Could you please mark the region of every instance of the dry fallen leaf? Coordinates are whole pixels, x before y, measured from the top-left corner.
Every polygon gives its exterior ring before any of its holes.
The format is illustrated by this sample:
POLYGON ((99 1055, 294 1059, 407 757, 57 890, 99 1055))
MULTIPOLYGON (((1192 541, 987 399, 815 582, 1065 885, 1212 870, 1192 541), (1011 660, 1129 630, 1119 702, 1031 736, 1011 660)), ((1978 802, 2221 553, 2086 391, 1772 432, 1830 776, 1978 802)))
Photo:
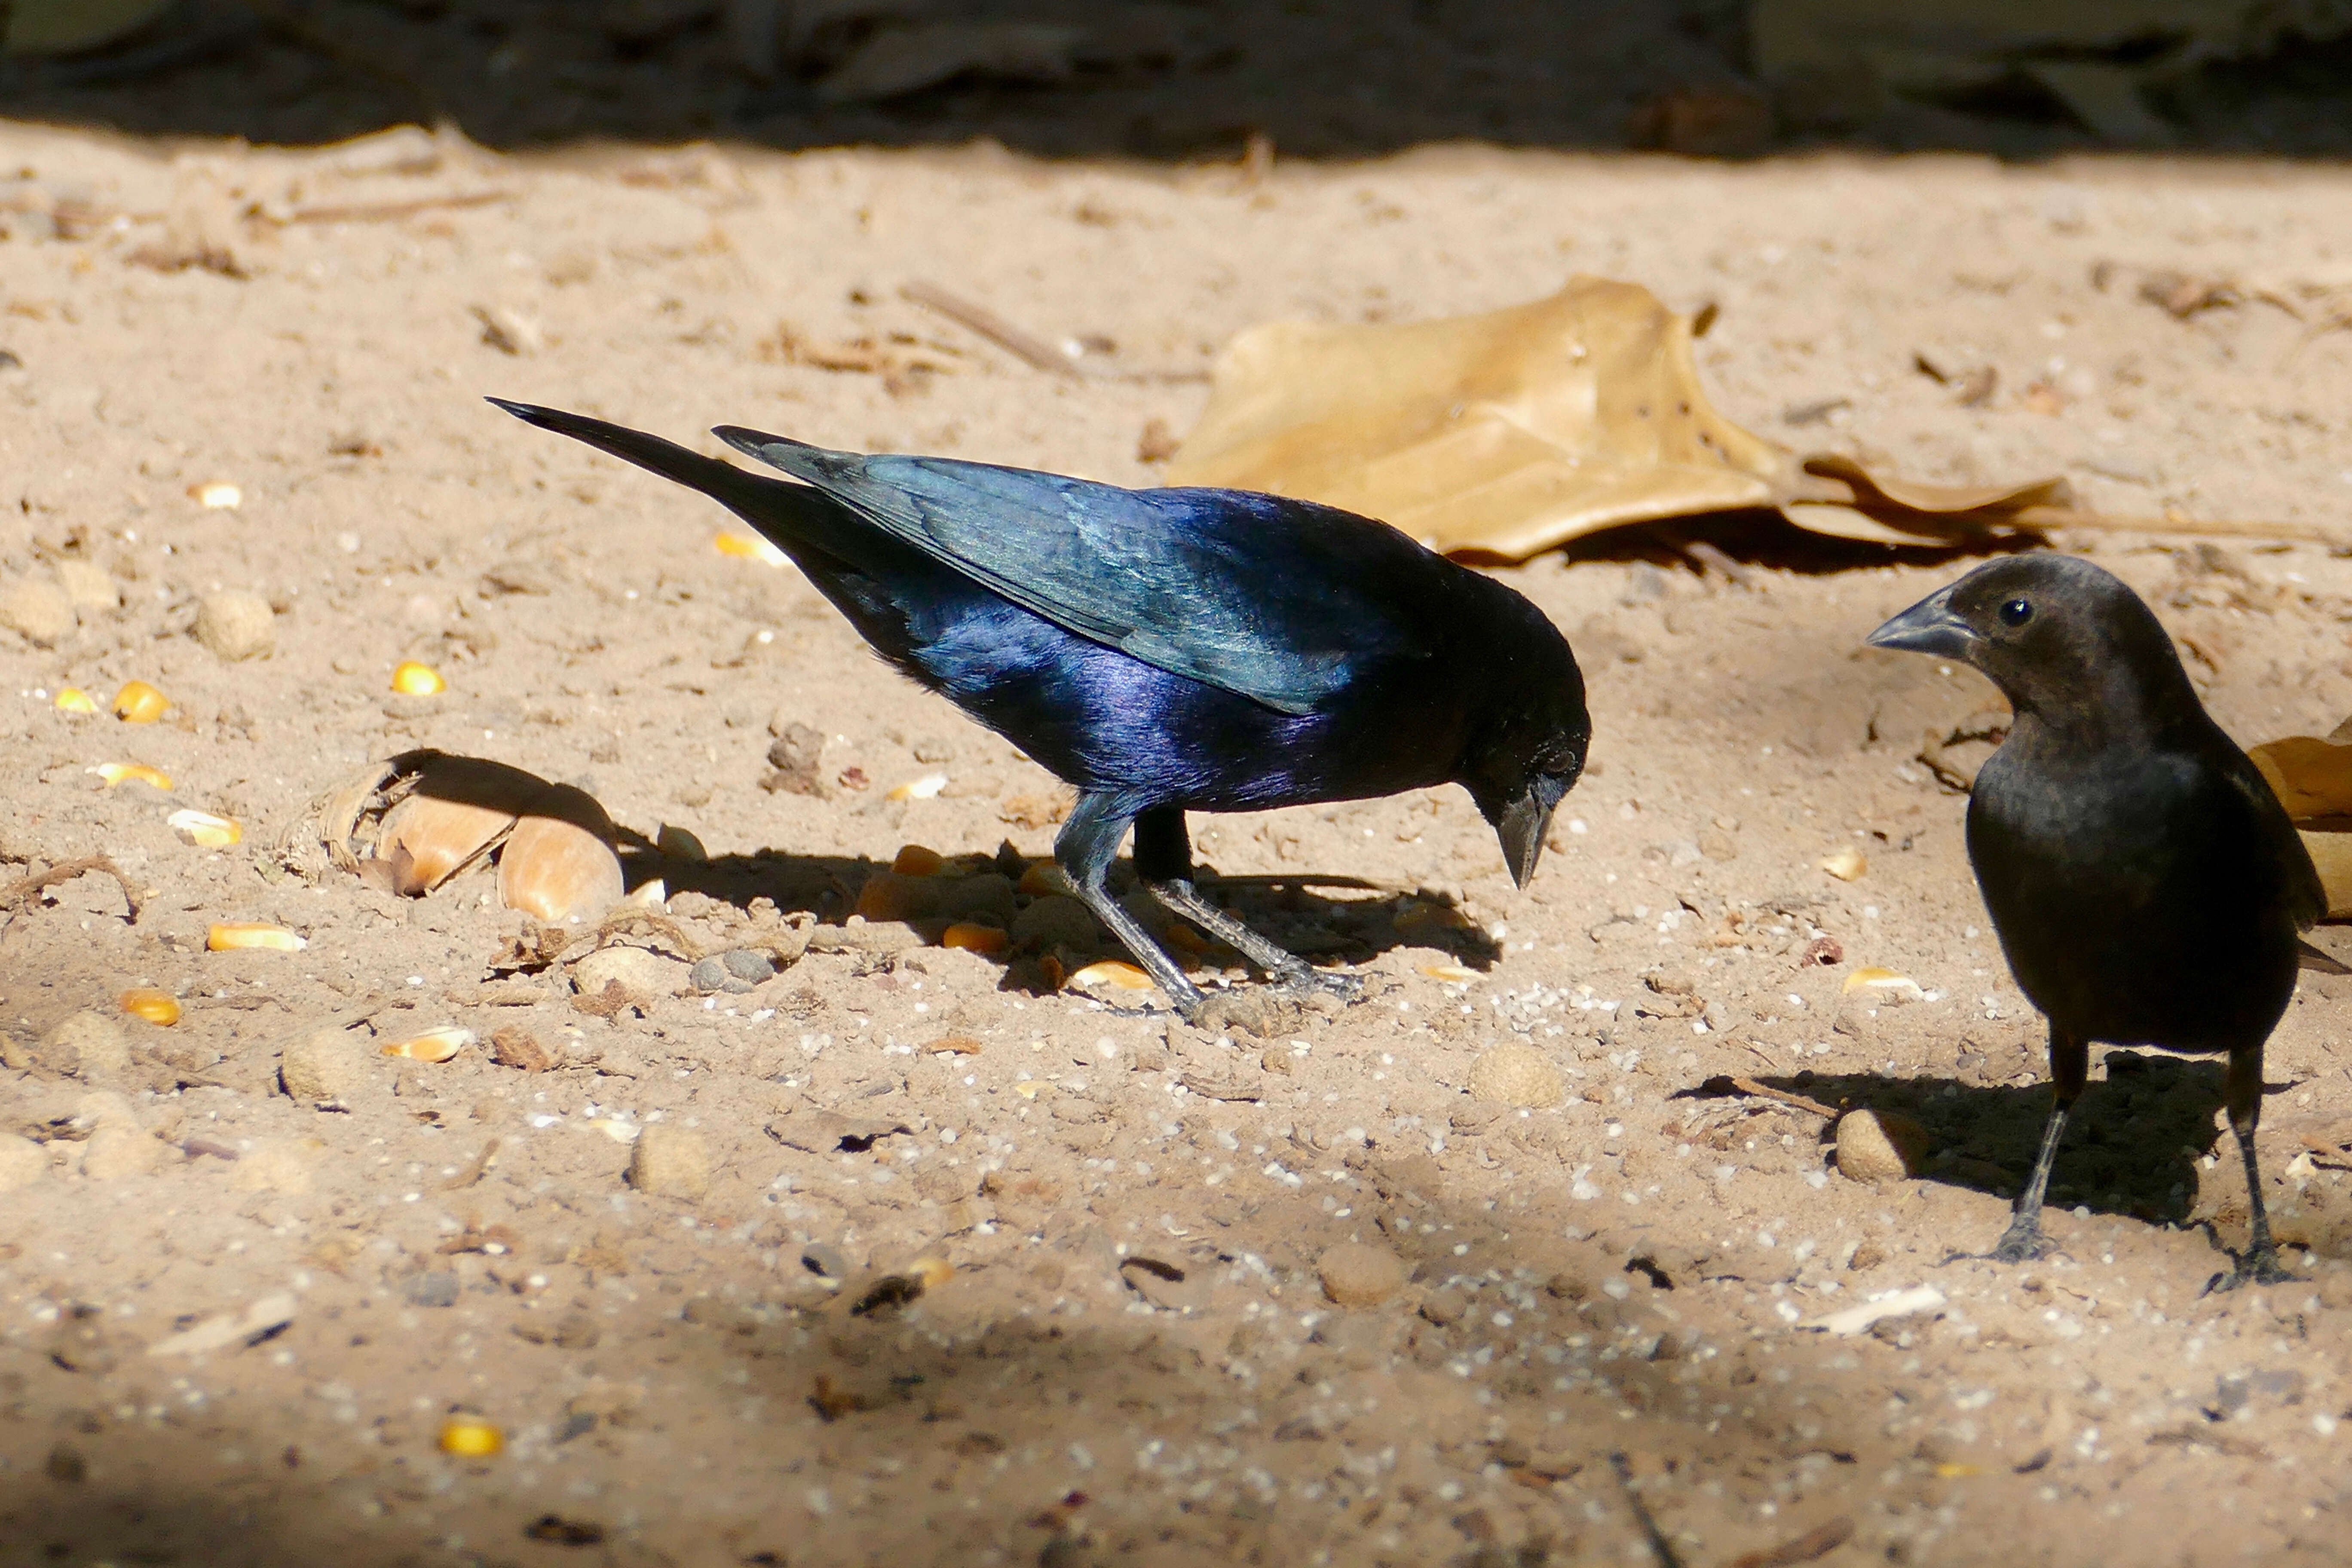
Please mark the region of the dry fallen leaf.
POLYGON ((1340 325, 1276 322, 1243 331, 1220 358, 1210 404, 1168 468, 1169 484, 1228 486, 1316 500, 1385 520, 1439 551, 1516 561, 1606 528, 1722 510, 1771 507, 1811 532, 1888 544, 1964 545, 2055 526, 2151 529, 2302 537, 2310 526, 2112 518, 2075 510, 2063 478, 2003 486, 1942 487, 1881 478, 1840 454, 1794 455, 1730 423, 1709 405, 1694 366, 1693 324, 1637 285, 1580 275, 1551 298, 1485 314, 1402 324, 1340 325))
POLYGON ((2252 747, 2248 753, 2294 820, 2325 888, 2331 918, 2352 914, 2352 744, 2307 737, 2288 737, 2252 747))

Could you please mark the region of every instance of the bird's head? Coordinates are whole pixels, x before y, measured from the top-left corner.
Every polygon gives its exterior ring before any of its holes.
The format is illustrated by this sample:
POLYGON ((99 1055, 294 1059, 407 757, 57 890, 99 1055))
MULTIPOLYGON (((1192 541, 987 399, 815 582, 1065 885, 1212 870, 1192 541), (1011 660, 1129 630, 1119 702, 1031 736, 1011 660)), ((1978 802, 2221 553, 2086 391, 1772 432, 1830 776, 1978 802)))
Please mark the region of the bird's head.
POLYGON ((1460 779, 1497 835, 1507 867, 1517 887, 1527 887, 1541 854, 1553 811, 1580 776, 1590 742, 1591 726, 1581 676, 1567 643, 1530 604, 1527 613, 1536 624, 1526 637, 1495 641, 1504 667, 1492 672, 1487 689, 1496 701, 1470 745, 1460 779))
POLYGON ((2086 560, 2054 553, 2007 557, 1983 565, 1890 619, 1865 638, 1870 647, 1927 654, 1970 665, 1992 679, 2017 710, 2057 720, 2063 715, 2160 718, 2185 700, 2192 710, 2197 703, 2168 636, 2147 605, 2124 582, 2086 560))

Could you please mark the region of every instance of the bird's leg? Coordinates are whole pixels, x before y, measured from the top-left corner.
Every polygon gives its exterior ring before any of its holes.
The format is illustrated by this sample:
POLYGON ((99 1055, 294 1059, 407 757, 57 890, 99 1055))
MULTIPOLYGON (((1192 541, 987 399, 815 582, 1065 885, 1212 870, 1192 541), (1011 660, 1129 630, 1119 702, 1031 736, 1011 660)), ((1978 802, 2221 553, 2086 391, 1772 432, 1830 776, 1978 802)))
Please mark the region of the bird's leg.
POLYGON ((2242 1152, 2251 1212, 2251 1230, 2248 1250, 2238 1258, 2236 1269, 2208 1287, 2213 1290, 2231 1290, 2246 1284, 2273 1284, 2296 1280, 2281 1262, 2270 1230, 2256 1158, 2255 1141, 2262 1089, 2262 1047, 2231 1051, 2225 1078, 2225 1097, 2231 1125, 2242 1152))
POLYGON ((1124 908, 1109 895, 1106 879, 1119 845, 1135 816, 1119 795, 1098 792, 1082 792, 1055 841, 1055 857, 1076 895, 1122 943, 1189 1021, 1205 1002, 1202 994, 1124 908))
POLYGON ((1136 817, 1134 848, 1135 867, 1144 886, 1162 905, 1231 946, 1267 973, 1278 989, 1295 995, 1319 988, 1349 999, 1360 994, 1363 982, 1357 976, 1325 973, 1247 927, 1244 922, 1203 900, 1193 882, 1189 839, 1181 808, 1162 806, 1148 809, 1136 817))
POLYGON ((2053 1073, 2053 1102, 2035 1165, 2009 1226, 1988 1257, 1995 1261, 2013 1264, 2042 1258, 2056 1249, 2041 1228, 2040 1221, 2048 1185, 2069 1111, 2084 1089, 2087 1076, 2088 1043, 2067 1035, 2052 1023, 2049 1049, 2053 1073))

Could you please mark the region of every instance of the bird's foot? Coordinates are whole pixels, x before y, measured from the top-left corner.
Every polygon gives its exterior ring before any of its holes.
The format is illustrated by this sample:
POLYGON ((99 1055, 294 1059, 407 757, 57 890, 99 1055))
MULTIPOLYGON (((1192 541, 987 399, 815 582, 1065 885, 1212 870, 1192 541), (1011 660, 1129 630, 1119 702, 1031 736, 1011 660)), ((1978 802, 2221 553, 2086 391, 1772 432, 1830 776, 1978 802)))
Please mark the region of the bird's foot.
POLYGON ((1979 1256, 1986 1260, 2010 1265, 2042 1260, 2059 1252, 2060 1248, 2041 1228, 2038 1222, 2031 1220, 2014 1220, 1990 1252, 1979 1256))
POLYGON ((1278 995, 1312 1006, 1321 998, 1333 998, 1349 1005, 1364 998, 1365 982, 1361 975, 1318 970, 1301 962, 1280 968, 1270 978, 1270 989, 1278 995))
POLYGON ((2294 1274, 2284 1267, 2274 1247, 2262 1247, 2237 1257, 2235 1268, 2228 1274, 2217 1274, 2208 1284, 2205 1294, 2225 1293, 2250 1285, 2272 1285, 2303 1281, 2305 1277, 2294 1274))

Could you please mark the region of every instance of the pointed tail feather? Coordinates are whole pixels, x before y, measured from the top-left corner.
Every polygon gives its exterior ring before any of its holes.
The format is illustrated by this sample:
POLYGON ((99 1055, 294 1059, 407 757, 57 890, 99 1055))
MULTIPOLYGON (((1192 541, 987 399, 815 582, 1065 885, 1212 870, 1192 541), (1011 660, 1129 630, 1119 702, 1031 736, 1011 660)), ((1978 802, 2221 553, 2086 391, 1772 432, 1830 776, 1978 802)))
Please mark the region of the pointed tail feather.
POLYGON ((751 473, 655 436, 586 416, 494 397, 486 400, 529 424, 566 436, 698 491, 718 501, 807 568, 803 552, 811 548, 855 558, 858 523, 851 514, 816 489, 751 473))

